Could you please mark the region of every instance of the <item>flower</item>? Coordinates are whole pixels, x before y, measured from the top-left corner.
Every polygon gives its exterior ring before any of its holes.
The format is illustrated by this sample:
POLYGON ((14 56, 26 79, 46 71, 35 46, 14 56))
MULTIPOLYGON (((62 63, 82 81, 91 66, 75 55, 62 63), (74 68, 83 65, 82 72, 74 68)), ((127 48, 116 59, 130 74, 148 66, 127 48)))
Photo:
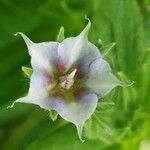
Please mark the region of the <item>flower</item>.
POLYGON ((66 120, 74 124, 77 128, 79 138, 82 140, 82 129, 86 120, 93 114, 96 108, 98 100, 99 99, 104 96, 108 93, 115 87, 122 83, 113 75, 110 67, 108 63, 104 60, 97 47, 93 44, 88 41, 88 34, 91 24, 89 20, 87 25, 81 33, 77 36, 64 39, 62 42, 56 42, 52 41, 48 42, 36 43, 32 42, 27 36, 20 32, 16 33, 21 35, 25 42, 27 46, 29 53, 31 57, 31 63, 33 71, 30 81, 30 86, 28 95, 24 97, 20 98, 15 101, 16 102, 30 103, 38 105, 42 108, 49 110, 53 110, 57 111, 60 116, 66 120))

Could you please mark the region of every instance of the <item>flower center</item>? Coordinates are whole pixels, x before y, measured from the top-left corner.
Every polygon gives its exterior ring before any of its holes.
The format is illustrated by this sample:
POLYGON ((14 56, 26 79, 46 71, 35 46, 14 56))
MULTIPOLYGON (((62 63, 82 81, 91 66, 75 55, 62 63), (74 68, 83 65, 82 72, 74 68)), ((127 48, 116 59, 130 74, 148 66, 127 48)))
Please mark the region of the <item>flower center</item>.
POLYGON ((71 87, 74 83, 74 77, 76 73, 77 69, 76 69, 69 74, 63 76, 59 78, 59 83, 60 87, 66 89, 70 89, 71 87))

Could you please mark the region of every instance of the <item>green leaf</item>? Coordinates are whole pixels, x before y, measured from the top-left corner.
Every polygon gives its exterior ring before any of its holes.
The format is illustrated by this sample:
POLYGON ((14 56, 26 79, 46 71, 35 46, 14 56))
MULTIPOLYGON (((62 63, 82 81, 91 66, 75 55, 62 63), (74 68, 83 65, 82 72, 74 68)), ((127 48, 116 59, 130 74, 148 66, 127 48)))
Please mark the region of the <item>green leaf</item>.
POLYGON ((114 130, 111 124, 111 119, 114 109, 115 104, 114 103, 113 101, 109 101, 105 99, 105 101, 103 100, 99 102, 96 110, 92 116, 91 119, 88 120, 85 126, 85 136, 89 138, 90 139, 97 139, 101 140, 107 144, 111 144, 109 143, 114 142, 115 138, 113 141, 112 138, 114 130))
POLYGON ((85 126, 85 132, 84 132, 86 137, 90 139, 97 139, 104 142, 107 145, 111 145, 111 144, 120 142, 127 136, 131 133, 131 131, 130 127, 115 128, 114 121, 115 116, 113 115, 116 110, 117 112, 117 109, 114 102, 110 100, 109 101, 105 99, 101 101, 98 104, 97 108, 95 112, 92 116, 91 119, 88 120, 85 126))
POLYGON ((23 66, 22 69, 22 70, 26 76, 30 78, 31 76, 33 71, 32 68, 23 66))
POLYGON ((100 146, 102 150, 103 149, 105 145, 101 142, 97 140, 90 141, 88 140, 83 144, 77 137, 75 129, 73 126, 74 125, 68 125, 61 128, 55 132, 52 133, 48 131, 46 132, 48 133, 36 140, 36 141, 29 145, 24 149, 27 150, 39 150, 43 149, 44 150, 48 150, 52 149, 57 150, 63 149, 64 150, 84 150, 82 149, 91 150, 97 150, 100 146))

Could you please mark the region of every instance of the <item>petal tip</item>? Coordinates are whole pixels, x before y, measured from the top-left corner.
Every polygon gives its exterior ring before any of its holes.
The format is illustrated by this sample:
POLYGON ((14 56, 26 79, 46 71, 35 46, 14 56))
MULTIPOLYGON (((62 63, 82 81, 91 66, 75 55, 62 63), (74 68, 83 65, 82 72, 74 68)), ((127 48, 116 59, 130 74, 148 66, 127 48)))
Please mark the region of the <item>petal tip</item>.
POLYGON ((12 34, 15 36, 19 35, 18 34, 18 31, 17 33, 12 34))
POLYGON ((24 35, 22 32, 17 32, 13 34, 14 36, 21 35, 21 36, 24 35))
POLYGON ((19 35, 23 36, 25 35, 21 32, 17 32, 13 35, 15 36, 19 35))
POLYGON ((82 135, 83 125, 76 125, 78 136, 78 137, 83 144, 85 141, 86 140, 82 139, 82 135))
POLYGON ((122 82, 121 86, 126 87, 130 87, 135 84, 135 81, 131 81, 129 84, 123 83, 122 82))
POLYGON ((80 35, 82 36, 86 36, 87 38, 89 30, 91 26, 91 22, 89 18, 86 16, 85 15, 85 19, 88 20, 88 23, 84 29, 81 33, 80 35))
POLYGON ((28 47, 32 45, 33 45, 33 43, 25 34, 21 32, 18 32, 14 34, 14 36, 21 35, 21 36, 25 42, 28 47))
POLYGON ((86 14, 85 16, 85 20, 89 21, 88 22, 88 25, 91 26, 91 21, 90 20, 87 16, 86 14))
POLYGON ((10 109, 14 107, 15 102, 14 101, 11 105, 7 106, 7 109, 10 109))
POLYGON ((119 72, 117 73, 121 80, 120 83, 121 81, 120 86, 125 87, 130 87, 136 82, 134 81, 129 82, 128 78, 126 76, 123 72, 119 72))

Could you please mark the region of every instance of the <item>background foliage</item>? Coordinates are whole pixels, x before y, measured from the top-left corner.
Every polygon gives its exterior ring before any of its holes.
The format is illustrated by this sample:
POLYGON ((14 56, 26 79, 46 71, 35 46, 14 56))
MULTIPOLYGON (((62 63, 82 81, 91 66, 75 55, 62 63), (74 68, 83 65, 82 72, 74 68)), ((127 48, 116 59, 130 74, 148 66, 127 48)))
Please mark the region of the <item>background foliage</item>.
POLYGON ((1 0, 0 3, 0 150, 7 150, 57 150, 61 149, 68 150, 84 149, 103 150, 147 150, 143 148, 149 145, 150 150, 150 109, 150 45, 150 0, 96 0, 37 0, 1 0), (26 94, 28 90, 29 80, 21 73, 21 66, 30 66, 30 58, 28 55, 27 49, 22 39, 13 36, 14 33, 21 31, 28 35, 33 41, 38 42, 51 40, 55 40, 60 26, 64 25, 66 37, 76 35, 82 30, 86 23, 84 19, 85 14, 92 20, 92 28, 90 32, 89 39, 96 44, 99 37, 103 40, 101 50, 105 51, 105 45, 112 42, 118 42, 112 50, 105 58, 110 62, 114 72, 119 78, 125 82, 136 81, 132 87, 124 88, 117 88, 111 92, 108 96, 100 100, 99 104, 95 113, 87 123, 84 129, 84 137, 87 141, 82 144, 78 139, 75 127, 71 124, 59 118, 54 122, 49 119, 48 112, 39 108, 39 107, 27 104, 16 104, 13 109, 6 109, 15 99, 26 94))

